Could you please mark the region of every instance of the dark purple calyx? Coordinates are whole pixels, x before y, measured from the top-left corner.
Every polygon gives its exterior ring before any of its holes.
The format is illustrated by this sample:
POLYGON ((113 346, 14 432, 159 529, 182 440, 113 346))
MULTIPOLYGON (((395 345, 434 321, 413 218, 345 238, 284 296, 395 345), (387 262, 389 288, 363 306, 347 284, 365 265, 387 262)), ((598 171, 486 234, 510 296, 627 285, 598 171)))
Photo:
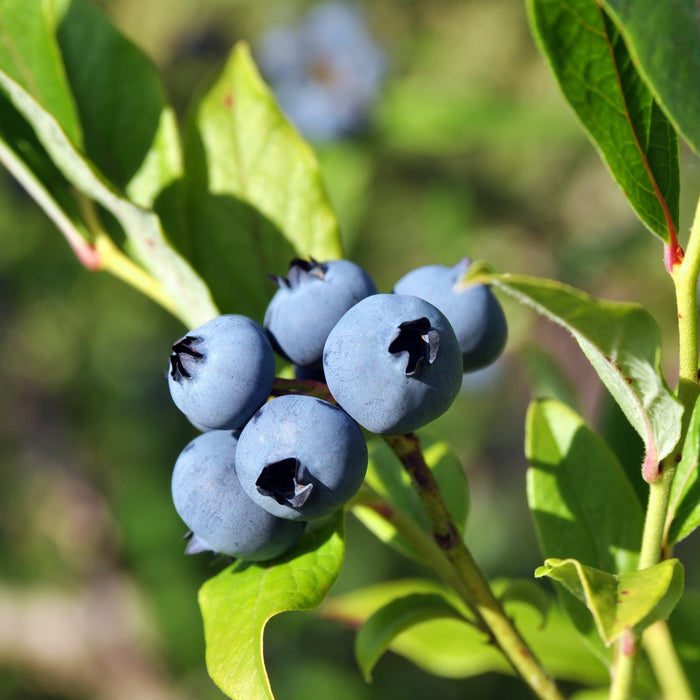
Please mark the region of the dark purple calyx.
POLYGON ((324 265, 311 258, 307 260, 298 258, 294 258, 290 263, 288 273, 286 277, 276 276, 269 273, 268 277, 281 288, 291 289, 299 285, 313 277, 322 280, 324 279, 326 269, 324 265))
POLYGON ((172 347, 172 352, 169 359, 171 367, 170 374, 173 379, 178 382, 185 378, 190 378, 191 375, 186 366, 188 363, 187 357, 197 361, 203 360, 204 355, 196 350, 192 347, 199 342, 200 338, 190 336, 186 336, 176 342, 172 347))
POLYGON ((288 458, 266 465, 255 482, 259 494, 273 498, 278 504, 297 508, 303 506, 313 490, 313 485, 308 478, 308 474, 297 458, 288 458))
POLYGON ((437 355, 439 344, 439 332, 431 327, 429 320, 425 316, 418 319, 401 323, 396 337, 389 346, 389 352, 393 354, 407 353, 407 359, 405 371, 406 376, 412 376, 420 372, 423 367, 433 363, 437 355))

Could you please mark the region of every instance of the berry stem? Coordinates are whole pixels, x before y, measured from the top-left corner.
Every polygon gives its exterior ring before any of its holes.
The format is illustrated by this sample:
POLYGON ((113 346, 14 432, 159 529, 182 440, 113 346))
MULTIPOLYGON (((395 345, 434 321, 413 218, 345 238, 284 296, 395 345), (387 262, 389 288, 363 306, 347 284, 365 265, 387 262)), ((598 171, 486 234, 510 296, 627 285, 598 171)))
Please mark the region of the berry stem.
POLYGON ((666 621, 660 621, 645 630, 643 638, 644 647, 662 691, 663 697, 679 700, 694 700, 695 696, 688 682, 675 649, 666 621))
POLYGON ((408 473, 432 523, 434 539, 447 558, 469 594, 470 600, 465 599, 479 619, 483 620, 495 643, 501 650, 515 670, 541 700, 563 700, 562 696, 553 680, 547 673, 509 619, 460 535, 450 515, 431 471, 425 462, 417 436, 410 434, 383 437, 395 453, 408 473))
POLYGON ((144 269, 135 263, 118 248, 107 234, 100 232, 95 237, 93 245, 99 260, 99 269, 110 273, 136 289, 176 317, 186 325, 190 325, 192 320, 188 318, 185 310, 179 309, 160 284, 153 279, 144 269))
POLYGON ((690 418, 690 414, 700 392, 698 385, 698 336, 697 313, 697 286, 700 273, 700 200, 699 198, 685 256, 682 262, 675 270, 672 276, 676 292, 679 335, 679 383, 677 393, 686 410, 684 415, 686 428, 690 418))
POLYGON ((290 394, 301 394, 318 398, 329 402, 335 404, 335 400, 324 383, 307 379, 287 379, 279 377, 275 377, 271 394, 273 396, 280 396, 290 394))
POLYGON ((80 192, 76 192, 76 200, 84 220, 92 237, 91 246, 95 261, 90 269, 95 270, 107 271, 133 287, 179 319, 187 326, 192 325, 192 319, 188 317, 187 309, 179 309, 173 300, 169 296, 163 286, 139 265, 132 260, 116 245, 105 231, 99 218, 94 202, 80 192))
POLYGON ((609 700, 628 700, 632 697, 631 694, 633 686, 636 655, 636 639, 632 642, 630 651, 626 653, 623 640, 619 640, 616 644, 615 657, 614 665, 611 671, 611 685, 609 695, 609 700))
POLYGON ((472 612, 476 615, 476 604, 469 589, 454 568, 442 549, 436 545, 436 540, 422 528, 411 518, 389 504, 365 482, 358 493, 348 505, 352 509, 359 509, 364 508, 372 511, 392 525, 410 544, 420 557, 422 562, 436 573, 446 584, 452 588, 467 605, 472 612))

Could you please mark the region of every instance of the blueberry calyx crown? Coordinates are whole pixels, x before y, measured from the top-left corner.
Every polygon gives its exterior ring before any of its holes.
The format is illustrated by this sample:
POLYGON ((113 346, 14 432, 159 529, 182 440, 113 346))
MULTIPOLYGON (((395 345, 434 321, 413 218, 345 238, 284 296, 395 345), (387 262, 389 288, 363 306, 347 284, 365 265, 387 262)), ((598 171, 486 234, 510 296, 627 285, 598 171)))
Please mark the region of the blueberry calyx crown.
POLYGON ((313 277, 323 280, 325 276, 325 267, 314 259, 310 258, 307 260, 299 258, 295 258, 290 261, 288 275, 285 277, 268 274, 268 277, 281 288, 292 289, 308 279, 309 277, 313 277))
POLYGON ((266 465, 262 470, 255 484, 259 493, 274 499, 278 504, 298 508, 304 505, 313 490, 313 485, 307 478, 307 472, 297 458, 288 458, 266 465))
POLYGON ((191 336, 185 336, 176 342, 172 347, 172 352, 169 359, 171 367, 170 376, 175 380, 179 382, 184 378, 190 378, 190 374, 187 370, 183 362, 181 355, 185 355, 193 358, 197 360, 203 359, 204 355, 194 349, 193 345, 199 342, 199 338, 191 336))
POLYGON ((421 371, 423 366, 433 363, 438 353, 440 339, 438 331, 430 326, 430 322, 426 317, 400 323, 397 335, 388 347, 389 353, 396 354, 406 352, 408 356, 405 371, 406 376, 413 376, 421 371))

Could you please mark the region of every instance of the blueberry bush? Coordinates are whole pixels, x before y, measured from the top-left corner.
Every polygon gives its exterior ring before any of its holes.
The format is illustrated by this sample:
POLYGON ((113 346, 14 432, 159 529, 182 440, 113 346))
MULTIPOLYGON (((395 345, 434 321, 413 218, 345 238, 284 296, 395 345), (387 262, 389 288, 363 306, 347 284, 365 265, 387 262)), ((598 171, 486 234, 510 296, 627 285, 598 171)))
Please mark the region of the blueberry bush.
MULTIPOLYGON (((326 176, 337 185, 376 145, 370 106, 389 72, 387 55, 373 43, 356 5, 321 2, 299 24, 270 31, 254 54, 245 38, 230 46, 218 71, 189 97, 184 119, 169 102, 157 67, 89 0, 0 0, 0 162, 47 215, 85 269, 110 273, 178 321, 178 333, 155 332, 147 344, 160 347, 147 371, 169 388, 176 446, 168 474, 172 489, 156 495, 157 508, 176 512, 187 543, 165 538, 156 548, 195 555, 185 562, 198 578, 207 672, 225 695, 241 700, 272 698, 276 674, 268 674, 262 637, 269 622, 286 612, 315 610, 322 620, 353 629, 357 671, 369 682, 392 651, 437 677, 466 679, 490 673, 517 678, 507 696, 686 700, 700 694, 698 594, 684 582, 694 558, 675 555, 677 546, 700 526, 697 291, 700 268, 700 213, 682 236, 681 161, 700 152, 700 9, 692 0, 526 0, 530 34, 562 95, 638 219, 634 239, 646 236, 658 250, 655 262, 676 300, 652 310, 635 300, 611 301, 557 279, 502 269, 501 261, 449 244, 442 259, 418 260, 384 285, 347 257, 353 240, 342 228, 326 176), (485 568, 475 554, 488 529, 509 528, 508 508, 493 508, 477 532, 469 532, 469 470, 441 430, 455 420, 453 435, 468 429, 459 402, 471 382, 498 365, 525 312, 562 330, 575 354, 606 391, 607 411, 595 427, 562 368, 547 354, 547 331, 521 351, 530 369, 531 401, 520 414, 528 479, 518 498, 527 503, 541 553, 526 578, 485 568), (338 593, 332 588, 354 546, 349 514, 396 559, 410 562, 412 575, 362 583, 338 593), (348 137, 363 139, 360 160, 334 159, 325 142, 348 137), (676 333, 677 359, 661 353, 662 328, 676 333)), ((426 100, 427 130, 401 105, 413 87, 405 85, 385 101, 397 153, 448 150, 463 132, 426 100)), ((480 429, 496 435, 511 430, 502 405, 480 429)), ((152 351, 125 341, 115 344, 120 358, 152 351)), ((118 441, 128 454, 139 450, 126 434, 118 441)), ((594 214, 598 202, 586 200, 580 215, 594 214)), ((556 237, 542 235, 542 246, 556 247, 556 237)), ((316 651, 311 644, 299 658, 308 662, 316 651)), ((139 511, 138 486, 129 493, 139 511)))

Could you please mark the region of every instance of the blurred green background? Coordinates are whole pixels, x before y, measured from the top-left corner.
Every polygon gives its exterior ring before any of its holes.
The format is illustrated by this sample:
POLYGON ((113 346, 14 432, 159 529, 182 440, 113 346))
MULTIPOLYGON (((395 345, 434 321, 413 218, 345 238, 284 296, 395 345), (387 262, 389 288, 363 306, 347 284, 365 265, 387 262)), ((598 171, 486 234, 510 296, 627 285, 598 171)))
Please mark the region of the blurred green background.
MULTIPOLYGON (((184 527, 171 507, 169 477, 177 453, 196 432, 171 404, 164 376, 170 344, 183 330, 178 321, 116 280, 82 269, 54 226, 3 170, 0 174, 0 320, 3 342, 0 405, 0 699, 202 699, 223 697, 206 676, 201 622, 195 596, 199 585, 221 566, 206 556, 184 557, 184 527)), ((452 264, 465 255, 490 261, 497 269, 560 279, 601 297, 643 302, 657 319, 664 333, 664 367, 671 384, 676 371, 673 294, 658 241, 637 221, 561 98, 530 36, 522 0, 376 0, 363 4, 371 33, 387 54, 388 72, 365 133, 339 142, 316 144, 329 191, 340 217, 347 256, 366 267, 383 292, 412 267, 430 263, 452 264)), ((454 444, 471 483, 472 507, 466 541, 489 576, 530 576, 540 560, 524 493, 523 417, 543 360, 553 358, 579 392, 582 412, 595 425, 611 410, 598 382, 571 338, 504 300, 511 330, 507 351, 493 368, 469 377, 455 406, 428 431, 454 444)), ((273 620, 266 636, 268 667, 278 700, 324 697, 346 699, 530 697, 518 681, 493 674, 466 680, 433 679, 391 653, 378 664, 372 685, 365 685, 352 657, 353 632, 309 614, 287 614, 273 620)), ((311 3, 286 0, 112 0, 101 3, 120 29, 145 51, 161 70, 167 90, 181 118, 199 84, 220 64, 234 41, 245 38, 254 46, 269 27, 301 17, 311 3)), ((426 572, 381 546, 349 515, 346 560, 334 593, 389 578, 426 572)), ((700 163, 683 149, 681 231, 688 229, 700 184, 700 163)), ((639 445, 620 427, 609 438, 635 462, 639 445)), ((682 549, 691 588, 698 581, 691 543, 682 549)))

